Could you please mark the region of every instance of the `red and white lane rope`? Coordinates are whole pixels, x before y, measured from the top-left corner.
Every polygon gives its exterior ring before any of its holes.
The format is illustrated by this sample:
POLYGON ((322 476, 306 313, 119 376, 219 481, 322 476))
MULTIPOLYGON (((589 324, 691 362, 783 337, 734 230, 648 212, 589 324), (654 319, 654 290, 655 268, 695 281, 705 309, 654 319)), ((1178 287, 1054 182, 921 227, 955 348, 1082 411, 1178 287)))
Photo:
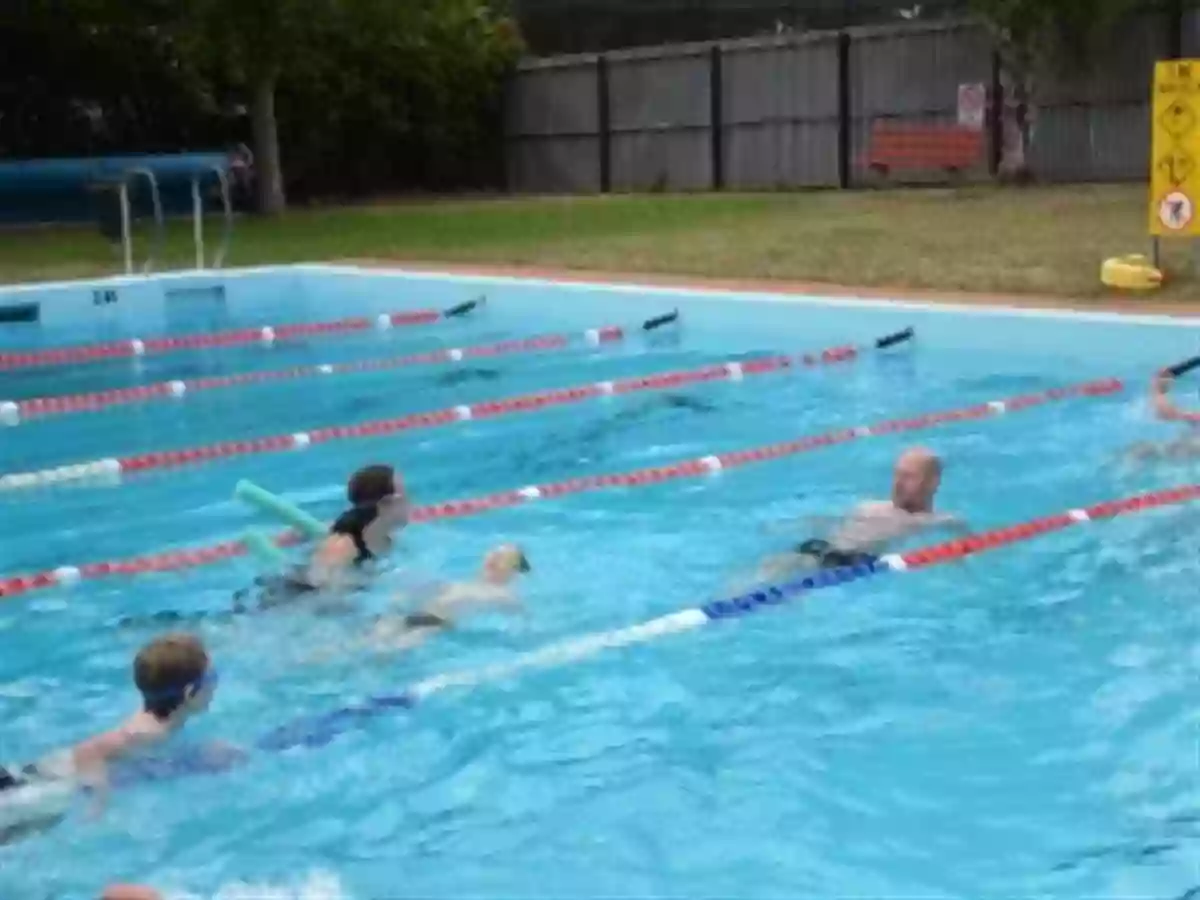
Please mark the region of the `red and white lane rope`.
MULTIPOLYGON (((163 399, 179 400, 197 392, 311 377, 387 370, 565 349, 576 341, 571 334, 548 334, 481 345, 441 349, 395 357, 328 364, 299 366, 288 369, 237 373, 228 375, 162 382, 139 386, 68 395, 42 397, 18 401, 0 401, 0 425, 14 426, 26 421, 64 414, 100 411, 114 406, 134 404, 163 399)), ((612 325, 585 330, 581 337, 594 346, 620 341, 627 335, 622 327, 612 325)))
POLYGON ((80 481, 110 482, 126 474, 170 469, 239 456, 300 450, 330 442, 374 437, 480 419, 532 413, 546 409, 615 395, 670 389, 716 381, 739 380, 761 374, 849 362, 859 357, 861 351, 856 346, 843 346, 797 357, 774 356, 556 389, 361 423, 251 439, 227 441, 200 447, 152 452, 87 461, 28 472, 6 474, 0 478, 0 493, 80 481))
MULTIPOLYGON (((719 454, 624 473, 602 474, 528 486, 468 499, 413 508, 409 520, 416 523, 469 516, 553 498, 612 488, 639 487, 713 475, 727 469, 765 462, 871 437, 901 434, 958 422, 985 420, 1067 399, 1105 397, 1121 392, 1125 387, 1119 379, 1105 379, 939 412, 844 429, 765 446, 719 454)), ((37 573, 0 578, 0 597, 10 597, 35 590, 113 576, 177 570, 206 565, 246 554, 248 549, 242 541, 230 541, 206 547, 154 553, 130 559, 65 566, 37 573)), ((292 531, 277 537, 279 546, 294 546, 302 539, 292 531)))
POLYGON ((105 343, 36 350, 0 352, 0 371, 84 363, 213 348, 259 344, 266 346, 300 338, 308 339, 339 336, 359 332, 425 325, 464 315, 484 302, 480 299, 445 310, 427 309, 383 313, 373 317, 361 316, 321 322, 286 324, 156 338, 134 338, 105 343))

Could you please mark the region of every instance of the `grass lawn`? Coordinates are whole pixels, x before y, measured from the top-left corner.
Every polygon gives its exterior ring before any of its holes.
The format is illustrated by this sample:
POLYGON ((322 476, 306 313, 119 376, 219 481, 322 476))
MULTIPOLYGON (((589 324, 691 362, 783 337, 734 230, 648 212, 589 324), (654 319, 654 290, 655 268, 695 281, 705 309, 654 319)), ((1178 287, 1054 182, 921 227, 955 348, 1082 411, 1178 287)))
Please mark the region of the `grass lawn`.
MULTIPOLYGON (((1103 294, 1097 274, 1105 256, 1146 250, 1146 190, 1140 186, 1089 186, 1021 189, 976 188, 855 192, 461 200, 298 210, 278 220, 239 220, 228 265, 363 258, 409 261, 532 265, 571 269, 734 278, 771 278, 845 285, 1095 297, 1103 294)), ((91 228, 44 228, 0 232, 0 281, 70 278, 114 271, 119 261, 113 249, 91 228)), ((1169 246, 1167 259, 1180 277, 1160 296, 1185 300, 1196 295, 1186 243, 1169 246)), ((163 260, 171 267, 186 267, 192 258, 189 223, 173 222, 163 260)), ((210 240, 216 239, 217 220, 210 222, 210 240)))

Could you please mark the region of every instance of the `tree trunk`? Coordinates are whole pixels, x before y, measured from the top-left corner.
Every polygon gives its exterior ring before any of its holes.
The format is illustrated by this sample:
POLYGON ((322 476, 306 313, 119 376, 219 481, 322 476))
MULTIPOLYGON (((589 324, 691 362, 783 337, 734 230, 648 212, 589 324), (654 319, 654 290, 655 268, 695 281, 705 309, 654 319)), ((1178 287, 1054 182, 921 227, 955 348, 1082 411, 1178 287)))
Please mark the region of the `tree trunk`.
POLYGON ((286 204, 279 150, 278 131, 275 109, 275 93, 277 78, 276 72, 268 72, 257 78, 253 86, 252 115, 252 126, 256 167, 256 195, 258 211, 266 215, 280 214, 285 210, 286 204))
POLYGON ((1034 115, 1032 62, 1011 56, 1002 73, 1004 100, 1002 123, 1003 142, 999 173, 1001 180, 1011 183, 1023 184, 1033 179, 1029 156, 1033 135, 1033 123, 1034 115))

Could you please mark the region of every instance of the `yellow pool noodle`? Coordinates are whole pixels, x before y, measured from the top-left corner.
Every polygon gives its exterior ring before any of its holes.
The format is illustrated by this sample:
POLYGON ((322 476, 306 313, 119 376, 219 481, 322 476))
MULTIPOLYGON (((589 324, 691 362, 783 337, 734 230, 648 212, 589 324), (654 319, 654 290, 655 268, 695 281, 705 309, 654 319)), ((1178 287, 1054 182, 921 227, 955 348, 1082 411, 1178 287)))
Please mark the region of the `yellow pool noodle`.
POLYGON ((328 526, 284 499, 247 480, 240 480, 235 487, 234 496, 258 510, 272 516, 310 539, 315 540, 328 534, 328 526))

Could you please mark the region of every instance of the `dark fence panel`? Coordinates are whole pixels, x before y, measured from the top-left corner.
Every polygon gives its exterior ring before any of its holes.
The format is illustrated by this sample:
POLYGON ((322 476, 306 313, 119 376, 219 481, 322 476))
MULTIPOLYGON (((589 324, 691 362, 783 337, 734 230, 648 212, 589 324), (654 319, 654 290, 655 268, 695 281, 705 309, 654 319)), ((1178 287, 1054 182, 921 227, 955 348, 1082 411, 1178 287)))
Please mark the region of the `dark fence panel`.
MULTIPOLYGON (((511 84, 508 120, 509 186, 516 191, 759 189, 865 185, 897 181, 982 180, 995 173, 1000 140, 995 101, 999 87, 998 57, 987 30, 977 23, 960 20, 911 23, 616 52, 527 62, 511 84), (960 87, 981 86, 987 94, 980 125, 980 150, 965 169, 938 168, 880 173, 866 165, 875 133, 885 128, 960 128, 960 87)), ((1067 61, 1038 78, 1030 160, 1036 178, 1054 181, 1145 179, 1148 171, 1150 90, 1155 60, 1200 53, 1200 12, 1189 11, 1176 23, 1161 13, 1132 18, 1085 70, 1067 61)))
POLYGON ((572 193, 595 192, 601 190, 600 171, 601 142, 598 108, 598 60, 594 55, 528 62, 519 69, 509 87, 507 107, 507 177, 510 190, 539 193, 563 192, 572 193))
POLYGON ((1080 181, 1146 179, 1149 161, 1149 104, 1155 61, 1168 56, 1170 35, 1166 16, 1144 16, 1128 22, 1118 36, 1095 53, 1096 63, 1079 72, 1066 66, 1058 73, 1045 79, 1037 86, 1038 102, 1033 122, 1032 166, 1040 178, 1053 181, 1080 181))
POLYGON ((721 46, 725 184, 734 189, 757 189, 839 185, 839 146, 838 35, 828 33, 813 37, 781 38, 766 42, 732 42, 721 46))
POLYGON ((671 190, 698 190, 711 188, 714 178, 711 148, 711 54, 708 45, 689 45, 646 51, 625 51, 608 54, 610 119, 612 156, 612 189, 620 191, 671 190))

